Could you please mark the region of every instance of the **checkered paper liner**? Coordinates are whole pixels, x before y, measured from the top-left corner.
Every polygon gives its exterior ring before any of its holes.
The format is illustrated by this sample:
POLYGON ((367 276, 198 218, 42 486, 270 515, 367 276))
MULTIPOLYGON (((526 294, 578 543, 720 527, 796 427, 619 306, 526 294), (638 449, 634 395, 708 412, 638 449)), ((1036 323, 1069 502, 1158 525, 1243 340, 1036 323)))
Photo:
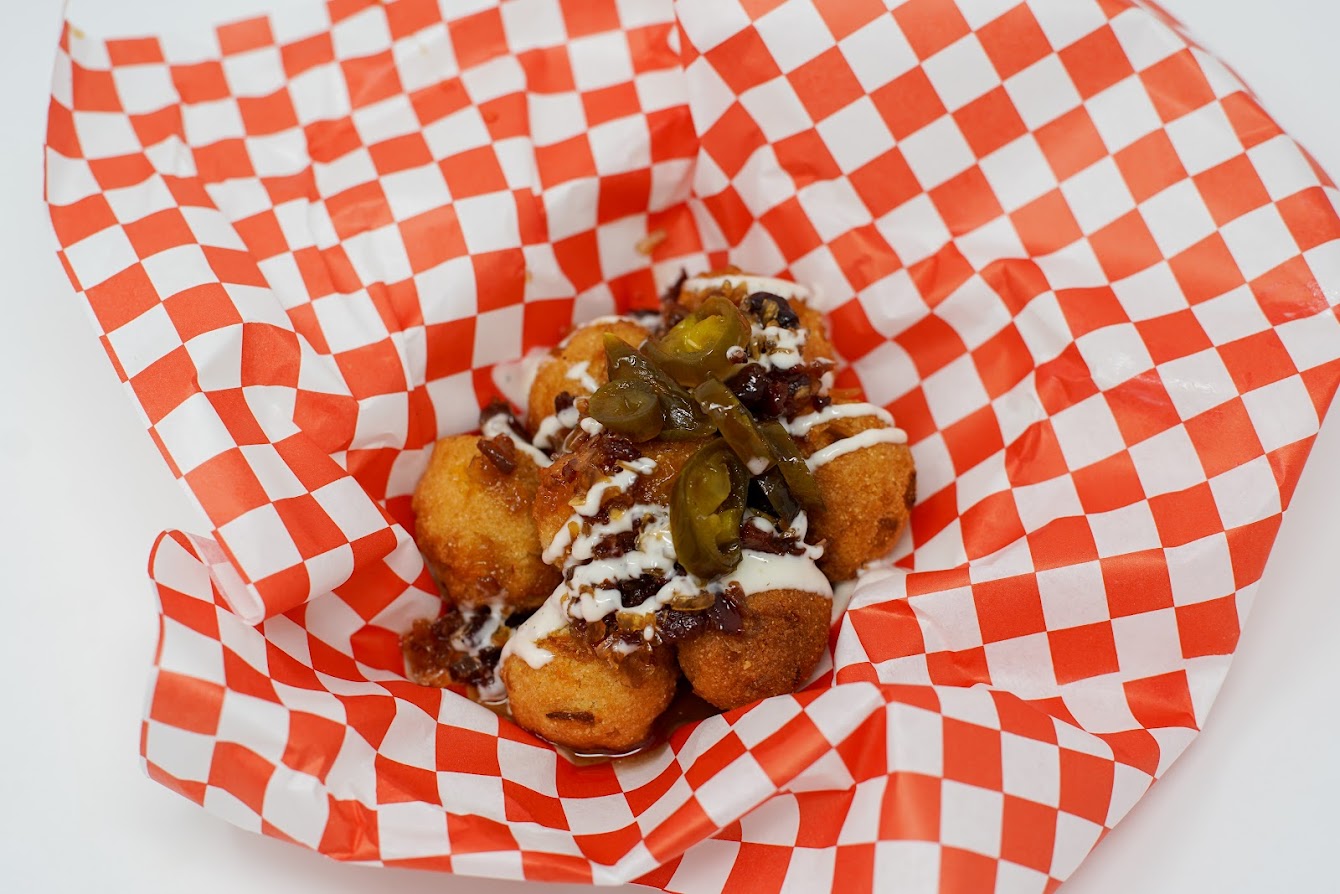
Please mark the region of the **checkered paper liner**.
POLYGON ((149 775, 231 822, 347 860, 513 878, 656 885, 669 891, 1051 892, 1195 737, 1223 679, 1278 525, 1340 374, 1340 229, 1332 183, 1226 70, 1155 9, 1116 0, 775 1, 523 0, 460 2, 337 0, 196 33, 102 41, 67 27, 53 75, 46 185, 61 258, 171 469, 212 522, 208 534, 165 533, 149 561, 161 608, 161 639, 141 744, 149 775), (675 273, 727 263, 818 285, 852 384, 891 409, 911 438, 922 495, 895 563, 866 577, 834 635, 831 663, 813 687, 680 729, 665 747, 632 761, 576 768, 535 737, 455 693, 406 682, 396 636, 438 603, 410 536, 409 496, 436 437, 472 428, 479 405, 497 392, 492 367, 557 340, 573 320, 648 302, 675 273))

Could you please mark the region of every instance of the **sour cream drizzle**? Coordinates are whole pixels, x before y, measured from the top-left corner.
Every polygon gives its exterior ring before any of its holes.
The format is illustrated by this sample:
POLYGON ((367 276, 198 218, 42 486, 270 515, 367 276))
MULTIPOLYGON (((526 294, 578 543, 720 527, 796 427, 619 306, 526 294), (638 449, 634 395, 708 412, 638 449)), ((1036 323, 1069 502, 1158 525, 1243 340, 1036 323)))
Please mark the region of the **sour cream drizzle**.
POLYGON ((510 424, 505 414, 495 414, 486 421, 481 432, 484 438, 491 438, 501 435, 508 437, 517 448, 533 460, 537 466, 544 467, 552 464, 550 458, 531 444, 519 436, 510 424))
POLYGON ((565 378, 580 383, 587 392, 593 393, 598 389, 599 385, 589 373, 590 361, 582 361, 569 367, 565 374, 565 378))
POLYGON ((896 428, 873 428, 835 442, 817 451, 807 459, 808 466, 813 471, 841 456, 881 443, 903 444, 907 442, 907 435, 903 430, 896 428))
POLYGON ((891 427, 894 423, 892 415, 886 410, 873 404, 861 402, 831 404, 824 409, 787 420, 781 420, 788 433, 795 437, 804 437, 814 427, 842 418, 876 417, 891 427))
POLYGON ((730 286, 741 286, 750 294, 757 292, 768 292, 787 299, 797 298, 807 301, 811 296, 810 290, 794 282, 771 277, 736 274, 727 274, 722 276, 708 277, 693 277, 686 280, 683 285, 684 290, 699 292, 730 286))
POLYGON ((542 450, 553 450, 557 448, 561 435, 577 426, 580 419, 580 413, 575 406, 570 406, 559 413, 549 415, 542 420, 533 439, 534 445, 542 450))

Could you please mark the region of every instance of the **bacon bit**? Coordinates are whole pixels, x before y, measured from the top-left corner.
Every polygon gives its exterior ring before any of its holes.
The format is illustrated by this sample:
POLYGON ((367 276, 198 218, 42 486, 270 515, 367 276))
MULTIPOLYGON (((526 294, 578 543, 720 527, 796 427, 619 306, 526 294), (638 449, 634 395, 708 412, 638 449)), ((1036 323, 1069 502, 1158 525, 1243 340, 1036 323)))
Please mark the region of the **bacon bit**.
POLYGON ((650 256, 659 245, 666 240, 668 233, 663 229, 657 229, 650 232, 642 239, 635 244, 635 250, 640 254, 646 256, 650 256))
POLYGON ((567 721, 571 721, 586 724, 594 724, 595 720, 594 716, 591 712, 585 711, 553 711, 546 714, 547 718, 552 720, 567 721))
POLYGON ((499 435, 490 439, 480 438, 477 442, 477 446, 480 452, 503 474, 512 474, 517 468, 517 453, 515 443, 505 435, 499 435))

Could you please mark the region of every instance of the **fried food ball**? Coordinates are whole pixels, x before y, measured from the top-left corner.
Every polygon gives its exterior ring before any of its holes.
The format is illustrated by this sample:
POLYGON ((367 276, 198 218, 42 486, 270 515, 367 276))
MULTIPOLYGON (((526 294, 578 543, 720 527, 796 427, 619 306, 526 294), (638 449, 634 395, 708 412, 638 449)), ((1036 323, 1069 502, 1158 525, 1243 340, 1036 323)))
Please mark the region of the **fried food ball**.
POLYGON ((764 698, 797 691, 811 675, 826 649, 833 601, 824 594, 795 589, 774 589, 746 596, 740 609, 742 629, 738 634, 711 630, 678 645, 678 663, 697 695, 725 711, 764 698))
POLYGON ((536 669, 515 653, 506 657, 501 672, 509 697, 512 717, 520 726, 550 741, 586 753, 626 753, 649 740, 654 722, 674 697, 679 676, 669 647, 637 652, 616 663, 598 654, 589 644, 565 630, 542 639, 537 645, 552 654, 552 659, 536 669))
POLYGON ((539 469, 533 459, 502 436, 485 441, 474 434, 442 438, 434 447, 430 462, 413 495, 412 506, 416 520, 416 543, 449 600, 458 603, 477 603, 496 598, 513 608, 532 608, 542 603, 560 582, 560 572, 544 564, 531 510, 539 483, 539 469))
MULTIPOLYGON (((540 542, 546 548, 573 514, 573 501, 581 501, 593 485, 610 475, 604 469, 617 469, 617 458, 637 458, 633 453, 623 454, 629 443, 605 433, 597 436, 581 438, 572 445, 572 452, 559 457, 552 465, 540 470, 538 487, 533 508, 534 519, 540 542)), ((621 497, 611 493, 607 501, 611 505, 629 506, 639 502, 668 505, 676 475, 701 445, 701 441, 669 441, 654 439, 633 447, 636 453, 656 461, 656 468, 650 473, 640 476, 632 493, 621 497)), ((561 564, 562 555, 553 561, 561 564)))
POLYGON ((555 413, 555 399, 565 391, 574 398, 592 394, 596 388, 608 380, 604 341, 604 334, 612 334, 635 347, 640 346, 650 334, 644 326, 630 320, 618 319, 588 324, 575 329, 563 344, 554 348, 539 366, 529 393, 526 423, 528 430, 534 435, 544 419, 555 413))
MULTIPOLYGON (((806 339, 800 350, 802 361, 807 364, 825 361, 832 362, 837 356, 828 335, 823 315, 812 307, 803 298, 795 297, 785 299, 799 319, 799 326, 806 330, 806 339)), ((738 306, 748 298, 751 290, 732 284, 732 288, 728 289, 719 286, 700 290, 687 286, 681 291, 678 303, 690 311, 695 310, 713 294, 722 294, 738 306)), ((704 274, 705 277, 727 277, 739 271, 729 270, 721 273, 704 274)))
MULTIPOLYGON (((880 442, 846 453, 822 464, 813 472, 826 506, 809 514, 810 541, 825 541, 825 552, 817 564, 832 581, 852 580, 862 566, 889 553, 904 530, 916 496, 916 477, 912 455, 906 444, 880 442)), ((808 457, 831 444, 873 428, 891 427, 876 416, 839 418, 816 426, 799 442, 802 452, 808 457)))

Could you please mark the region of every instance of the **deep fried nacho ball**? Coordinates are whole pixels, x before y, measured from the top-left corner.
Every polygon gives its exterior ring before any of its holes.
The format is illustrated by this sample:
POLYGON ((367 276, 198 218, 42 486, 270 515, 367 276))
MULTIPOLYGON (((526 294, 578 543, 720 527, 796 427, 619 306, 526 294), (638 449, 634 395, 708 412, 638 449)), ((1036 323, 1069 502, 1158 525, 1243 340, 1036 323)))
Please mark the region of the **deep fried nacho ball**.
POLYGON ((412 506, 416 519, 416 542, 448 598, 457 603, 478 603, 499 597, 512 608, 528 608, 540 605, 560 582, 560 572, 542 563, 539 542, 531 512, 539 482, 539 470, 534 461, 502 436, 483 443, 494 456, 480 450, 481 438, 475 434, 442 438, 434 447, 428 467, 414 493, 412 506))
MULTIPOLYGON (((813 471, 826 507, 809 513, 810 542, 825 542, 824 554, 817 564, 833 582, 853 579, 862 566, 889 553, 903 532, 916 496, 916 478, 912 455, 906 444, 881 442, 846 453, 820 465, 813 471)), ((842 418, 814 427, 799 443, 807 458, 828 445, 872 428, 888 428, 888 424, 873 416, 842 418)))
POLYGON ((555 413, 555 399, 565 391, 574 398, 589 395, 608 378, 604 345, 604 334, 612 334, 636 348, 648 338, 649 330, 632 320, 617 319, 591 323, 578 328, 559 346, 554 348, 539 366, 529 394, 526 426, 533 435, 544 419, 555 413))
POLYGON ((697 694, 720 709, 729 710, 760 699, 793 692, 800 688, 814 671, 826 648, 832 607, 830 596, 796 589, 777 589, 746 596, 740 610, 742 630, 737 633, 710 631, 678 645, 678 664, 697 694))
POLYGON ((618 664, 600 655, 584 641, 578 640, 568 629, 542 639, 537 645, 552 654, 552 659, 536 669, 515 653, 506 658, 501 673, 509 695, 511 715, 520 726, 550 741, 584 753, 625 753, 648 741, 654 723, 675 695, 678 675, 670 648, 634 653, 618 664))

